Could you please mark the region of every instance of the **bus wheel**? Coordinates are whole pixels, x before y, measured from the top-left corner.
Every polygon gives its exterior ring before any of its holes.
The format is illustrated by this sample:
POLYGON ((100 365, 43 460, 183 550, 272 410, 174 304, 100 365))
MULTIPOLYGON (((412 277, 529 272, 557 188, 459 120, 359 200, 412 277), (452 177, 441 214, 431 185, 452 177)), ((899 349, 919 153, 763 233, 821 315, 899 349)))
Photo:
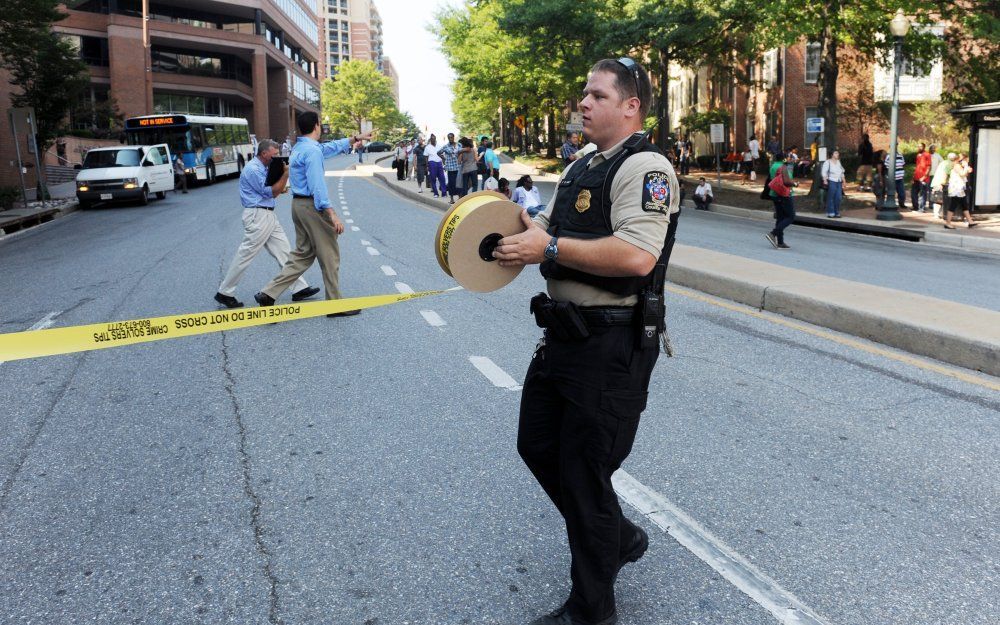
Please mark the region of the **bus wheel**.
POLYGON ((144 206, 148 205, 149 201, 149 192, 148 187, 144 185, 142 191, 139 201, 140 205, 144 206))
POLYGON ((210 162, 206 165, 206 184, 211 185, 216 181, 216 175, 214 163, 210 162))
POLYGON ((162 191, 158 191, 157 193, 156 191, 156 197, 161 200, 166 198, 166 193, 162 191))

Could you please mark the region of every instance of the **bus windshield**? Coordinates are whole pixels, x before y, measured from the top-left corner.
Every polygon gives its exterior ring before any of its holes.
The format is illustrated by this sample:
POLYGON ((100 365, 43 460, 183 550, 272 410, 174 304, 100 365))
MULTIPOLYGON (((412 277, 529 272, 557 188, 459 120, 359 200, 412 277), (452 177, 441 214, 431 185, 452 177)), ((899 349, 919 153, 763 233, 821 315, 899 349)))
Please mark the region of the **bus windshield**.
POLYGON ((172 154, 179 154, 192 151, 191 134, 189 128, 179 127, 172 128, 155 128, 129 129, 126 134, 129 145, 151 145, 163 143, 167 144, 172 154))
POLYGON ((112 167, 132 167, 140 165, 140 157, 139 150, 123 148, 124 149, 104 150, 92 150, 88 152, 83 162, 82 167, 84 169, 107 168, 112 167))

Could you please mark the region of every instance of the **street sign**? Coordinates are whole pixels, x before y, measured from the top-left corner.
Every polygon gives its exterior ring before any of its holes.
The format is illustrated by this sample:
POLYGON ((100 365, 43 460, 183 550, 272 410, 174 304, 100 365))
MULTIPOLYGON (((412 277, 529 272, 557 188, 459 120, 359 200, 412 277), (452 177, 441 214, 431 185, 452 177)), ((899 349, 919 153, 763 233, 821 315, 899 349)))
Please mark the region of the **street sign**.
POLYGON ((570 112, 570 124, 577 125, 583 125, 583 114, 580 112, 570 112))
POLYGON ((814 118, 807 118, 806 123, 806 132, 810 134, 816 134, 824 132, 824 118, 820 117, 816 117, 814 118))
POLYGON ((523 115, 519 115, 513 120, 514 126, 518 128, 523 131, 525 129, 526 121, 525 117, 523 115))
POLYGON ((724 124, 711 124, 710 129, 710 137, 712 143, 724 143, 724 124))
POLYGON ((583 123, 569 123, 566 127, 566 131, 568 132, 583 133, 583 123))
POLYGON ((819 162, 823 162, 827 160, 827 147, 818 147, 818 155, 817 159, 819 162))

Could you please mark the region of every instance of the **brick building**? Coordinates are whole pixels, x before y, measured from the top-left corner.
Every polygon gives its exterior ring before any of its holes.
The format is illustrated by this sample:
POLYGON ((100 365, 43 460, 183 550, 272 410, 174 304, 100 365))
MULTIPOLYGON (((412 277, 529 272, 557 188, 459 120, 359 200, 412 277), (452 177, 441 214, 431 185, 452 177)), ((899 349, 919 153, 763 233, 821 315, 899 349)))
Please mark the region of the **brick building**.
MULTIPOLYGON (((282 139, 294 134, 294 117, 299 111, 319 111, 320 26, 315 3, 307 0, 206 0, 193 3, 183 0, 151 0, 149 7, 148 25, 150 48, 148 57, 143 46, 142 0, 86 0, 66 3, 67 18, 55 24, 54 30, 71 41, 89 67, 90 83, 86 97, 93 103, 114 101, 125 116, 169 112, 244 117, 257 137, 282 139)), ((0 185, 17 184, 14 150, 9 141, 0 141, 0 185)), ((4 79, 0 85, 0 100, 8 107, 10 85, 4 79)), ((85 131, 95 120, 70 119, 71 125, 85 131)), ((6 114, 0 117, 0 136, 11 137, 6 114)))
MULTIPOLYGON (((764 146, 772 135, 777 135, 782 146, 809 146, 816 136, 806 133, 806 118, 817 117, 819 60, 819 45, 803 42, 796 45, 768 51, 759 62, 747 68, 753 87, 738 84, 731 78, 720 78, 711 67, 689 68, 674 66, 670 67, 670 118, 672 131, 686 134, 680 121, 691 112, 721 109, 730 113, 726 150, 744 149, 751 134, 755 134, 764 146)), ((842 149, 853 151, 860 142, 866 120, 848 114, 850 101, 864 100, 869 105, 892 100, 892 70, 878 65, 854 63, 848 50, 841 55, 841 68, 838 80, 838 140, 842 149)), ((921 74, 906 66, 900 80, 900 103, 899 135, 903 138, 922 138, 927 134, 913 119, 912 112, 915 103, 941 100, 943 65, 938 61, 927 74, 921 74)), ((887 125, 883 130, 868 130, 875 149, 888 149, 889 133, 887 125)), ((708 136, 691 135, 698 154, 711 154, 708 136)))

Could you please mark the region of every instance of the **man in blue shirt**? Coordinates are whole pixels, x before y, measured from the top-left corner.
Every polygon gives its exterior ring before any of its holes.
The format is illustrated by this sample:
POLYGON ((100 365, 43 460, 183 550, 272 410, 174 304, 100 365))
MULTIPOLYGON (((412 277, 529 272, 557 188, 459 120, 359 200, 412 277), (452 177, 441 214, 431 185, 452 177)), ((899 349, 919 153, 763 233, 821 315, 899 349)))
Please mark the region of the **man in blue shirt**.
MULTIPOLYGON (((238 308, 244 305, 234 297, 236 287, 246 269, 261 250, 266 249, 282 267, 287 261, 291 246, 275 214, 275 198, 284 192, 288 180, 289 170, 285 164, 283 176, 273 185, 266 186, 267 171, 272 160, 279 152, 278 144, 270 139, 259 143, 257 156, 247 163, 240 176, 240 197, 244 210, 242 217, 244 228, 244 236, 226 275, 215 296, 215 300, 229 308, 238 308)), ((292 299, 298 301, 311 297, 319 292, 318 288, 309 286, 300 276, 295 282, 292 299)))
MULTIPOLYGON (((340 299, 339 280, 339 267, 340 261, 338 236, 344 232, 344 225, 332 207, 325 180, 324 159, 350 151, 351 146, 360 148, 362 140, 371 139, 371 132, 345 139, 319 144, 321 130, 318 115, 314 112, 306 112, 298 115, 297 124, 300 134, 290 156, 290 184, 293 196, 292 215, 296 230, 297 245, 279 274, 254 297, 260 306, 269 306, 318 259, 322 271, 327 299, 340 299)), ((359 314, 358 309, 328 316, 345 316, 359 314)))

